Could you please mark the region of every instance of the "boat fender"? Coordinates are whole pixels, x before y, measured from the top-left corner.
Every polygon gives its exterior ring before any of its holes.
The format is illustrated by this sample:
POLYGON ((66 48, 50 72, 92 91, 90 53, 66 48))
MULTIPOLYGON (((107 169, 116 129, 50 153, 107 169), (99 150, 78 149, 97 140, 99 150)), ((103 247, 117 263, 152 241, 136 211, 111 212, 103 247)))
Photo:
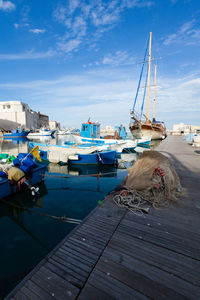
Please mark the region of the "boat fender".
POLYGON ((15 181, 16 182, 20 181, 24 176, 25 178, 25 173, 20 169, 15 167, 11 167, 8 171, 8 179, 11 180, 15 181))

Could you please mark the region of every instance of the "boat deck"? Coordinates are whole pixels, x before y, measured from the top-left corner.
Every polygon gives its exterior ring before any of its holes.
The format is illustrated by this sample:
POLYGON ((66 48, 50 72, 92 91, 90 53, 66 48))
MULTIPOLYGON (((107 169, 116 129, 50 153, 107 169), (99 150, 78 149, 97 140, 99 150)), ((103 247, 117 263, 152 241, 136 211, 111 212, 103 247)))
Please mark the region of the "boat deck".
POLYGON ((195 299, 199 299, 200 291, 200 201, 199 193, 200 187, 200 151, 196 151, 179 137, 175 136, 170 136, 161 143, 157 149, 171 158, 180 176, 182 184, 185 189, 185 195, 180 201, 164 210, 156 210, 152 208, 149 213, 142 216, 138 216, 124 209, 118 208, 113 201, 112 194, 107 197, 102 204, 98 207, 55 248, 5 299, 105 299, 195 299))

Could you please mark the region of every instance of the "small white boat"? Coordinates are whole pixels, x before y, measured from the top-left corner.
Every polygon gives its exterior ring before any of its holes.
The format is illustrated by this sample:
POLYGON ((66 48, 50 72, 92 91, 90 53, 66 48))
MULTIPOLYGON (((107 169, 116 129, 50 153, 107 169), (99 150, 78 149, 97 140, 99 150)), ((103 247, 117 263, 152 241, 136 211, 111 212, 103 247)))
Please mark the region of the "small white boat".
POLYGON ((57 130, 56 133, 56 135, 66 135, 67 134, 67 130, 57 130))
POLYGON ((27 137, 29 138, 29 137, 33 138, 31 137, 47 136, 53 136, 55 132, 55 130, 44 129, 40 129, 34 132, 30 132, 27 137))

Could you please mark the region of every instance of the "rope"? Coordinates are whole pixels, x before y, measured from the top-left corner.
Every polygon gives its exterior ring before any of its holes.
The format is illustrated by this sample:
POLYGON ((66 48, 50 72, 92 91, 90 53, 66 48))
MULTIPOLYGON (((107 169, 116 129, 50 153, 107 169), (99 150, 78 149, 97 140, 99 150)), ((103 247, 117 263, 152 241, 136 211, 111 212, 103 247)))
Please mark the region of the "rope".
POLYGON ((26 208, 27 207, 17 205, 13 203, 11 203, 2 199, 0 199, 0 201, 7 205, 20 209, 24 209, 23 210, 28 212, 30 213, 34 213, 40 215, 41 215, 52 218, 54 219, 63 221, 69 223, 75 224, 79 224, 83 221, 81 220, 76 219, 68 218, 65 216, 56 216, 52 215, 42 212, 40 212, 26 208))
POLYGON ((101 173, 95 174, 80 175, 76 176, 68 176, 66 175, 68 174, 63 174, 67 176, 64 176, 58 175, 44 174, 40 174, 44 177, 57 178, 64 178, 68 179, 80 177, 80 178, 83 177, 83 178, 86 177, 95 177, 100 178, 102 176, 107 175, 116 174, 120 172, 124 172, 124 170, 118 170, 118 171, 103 173, 99 174, 101 173))
POLYGON ((136 191, 130 190, 122 190, 119 194, 114 196, 113 199, 116 204, 120 207, 126 208, 136 215, 141 216, 145 213, 148 213, 149 211, 149 207, 142 207, 147 204, 147 200, 143 197, 136 191))
POLYGON ((149 213, 150 206, 152 206, 156 209, 161 209, 169 206, 169 201, 167 201, 166 194, 166 190, 165 173, 161 168, 157 166, 154 171, 153 175, 153 179, 152 181, 154 185, 153 187, 147 190, 141 191, 139 192, 135 190, 129 189, 121 190, 121 192, 113 197, 114 202, 120 207, 126 208, 135 214, 139 216, 141 216, 145 213, 149 213))

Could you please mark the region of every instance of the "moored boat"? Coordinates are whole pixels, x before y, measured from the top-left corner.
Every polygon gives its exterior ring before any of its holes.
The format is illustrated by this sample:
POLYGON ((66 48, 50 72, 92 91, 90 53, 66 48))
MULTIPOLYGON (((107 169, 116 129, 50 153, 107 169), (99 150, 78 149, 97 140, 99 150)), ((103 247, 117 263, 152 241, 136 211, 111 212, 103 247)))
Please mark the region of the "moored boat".
POLYGON ((0 165, 0 198, 4 198, 22 190, 27 190, 27 187, 32 193, 33 196, 38 189, 34 187, 39 184, 44 179, 44 175, 46 168, 46 166, 40 164, 35 161, 33 155, 25 153, 20 153, 17 158, 12 161, 12 163, 5 163, 0 165))
POLYGON ((163 136, 167 135, 166 134, 166 129, 164 123, 164 122, 157 121, 155 118, 155 107, 156 85, 156 72, 157 68, 155 64, 155 68, 154 89, 154 100, 153 113, 153 117, 152 121, 149 117, 149 104, 150 86, 150 82, 151 60, 151 44, 152 34, 150 31, 150 36, 147 45, 141 71, 138 87, 137 89, 135 98, 133 108, 131 112, 131 118, 134 122, 129 125, 129 128, 133 136, 138 139, 145 137, 151 137, 152 140, 163 139, 163 136), (143 96, 140 115, 137 113, 135 109, 138 95, 141 83, 144 67, 147 57, 147 51, 148 53, 148 65, 143 96), (144 103, 146 94, 146 87, 147 89, 147 111, 146 115, 143 114, 144 103), (145 121, 141 118, 145 117, 145 121))
POLYGON ((3 132, 3 138, 5 139, 10 138, 14 139, 12 138, 24 138, 28 136, 26 135, 28 135, 30 131, 19 128, 18 129, 9 131, 10 132, 3 132))
POLYGON ((126 148, 133 148, 137 146, 137 140, 132 140, 128 138, 124 127, 123 126, 117 127, 116 128, 116 132, 115 136, 107 136, 101 137, 100 134, 100 124, 97 122, 90 122, 88 119, 88 122, 82 124, 80 135, 71 135, 70 138, 71 142, 73 138, 74 143, 94 143, 97 145, 104 145, 108 146, 112 150, 116 150, 118 153, 122 153, 123 149, 126 148))
POLYGON ((53 136, 55 132, 55 130, 44 129, 41 129, 37 130, 35 132, 31 132, 28 134, 28 138, 37 137, 49 136, 53 136))
POLYGON ((69 156, 69 158, 68 163, 71 164, 92 165, 100 164, 105 165, 114 165, 118 163, 116 151, 104 151, 102 152, 98 152, 90 154, 78 154, 74 156, 69 156))

